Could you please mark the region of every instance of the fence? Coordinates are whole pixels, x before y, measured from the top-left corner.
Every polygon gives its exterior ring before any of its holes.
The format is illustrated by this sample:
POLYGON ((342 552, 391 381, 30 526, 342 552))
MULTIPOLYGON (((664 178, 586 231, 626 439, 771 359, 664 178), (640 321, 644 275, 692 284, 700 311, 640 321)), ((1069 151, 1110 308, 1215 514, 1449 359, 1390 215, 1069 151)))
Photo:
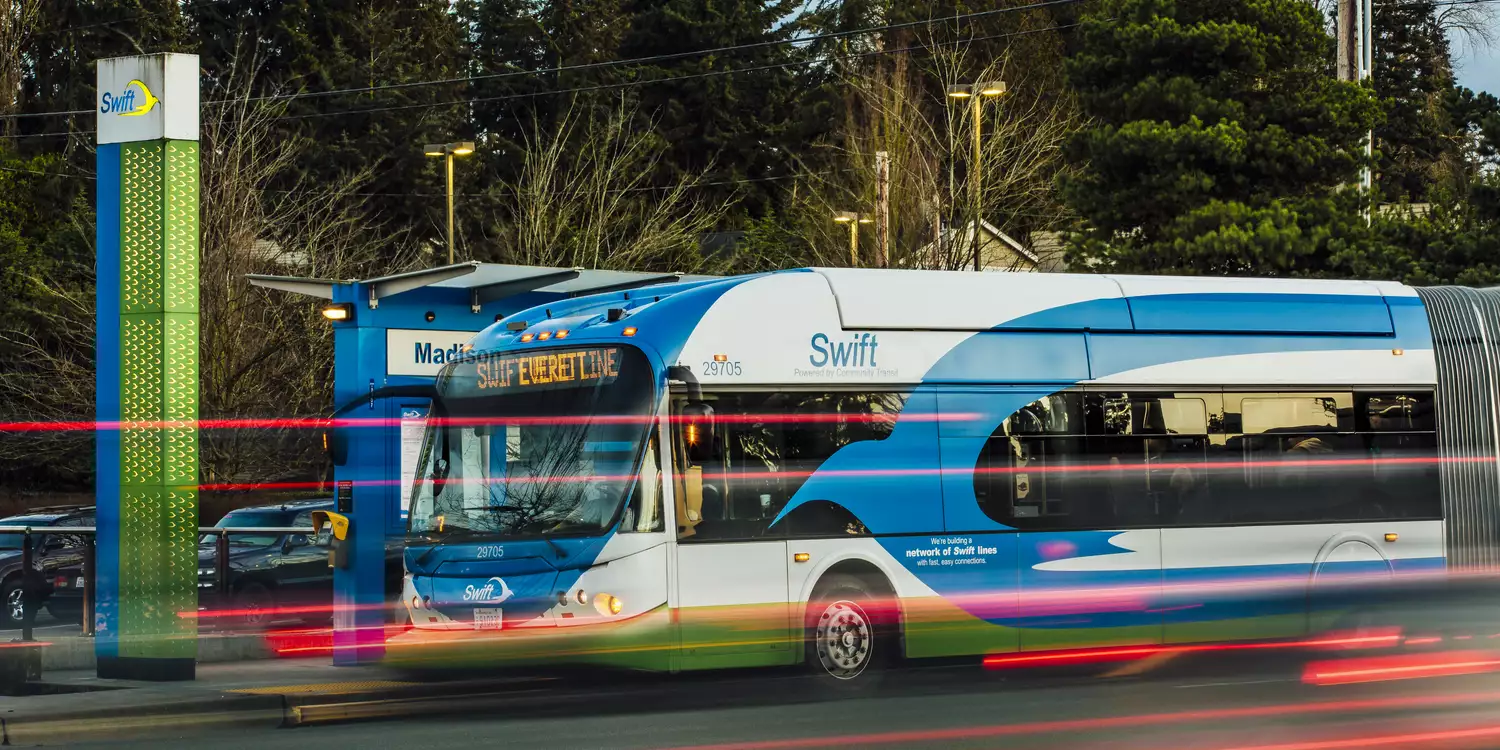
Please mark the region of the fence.
MULTIPOLYGON (((68 526, 0 526, 0 533, 18 533, 22 535, 21 590, 22 594, 21 641, 26 642, 34 641, 34 621, 38 604, 36 592, 40 569, 36 561, 35 538, 51 534, 84 536, 81 555, 83 587, 82 629, 85 636, 94 636, 96 528, 68 526)), ((215 536, 215 588, 220 595, 229 594, 229 536, 239 534, 300 534, 313 535, 313 529, 293 527, 200 527, 199 534, 215 536)), ((8 601, 3 604, 9 608, 12 603, 8 601)))

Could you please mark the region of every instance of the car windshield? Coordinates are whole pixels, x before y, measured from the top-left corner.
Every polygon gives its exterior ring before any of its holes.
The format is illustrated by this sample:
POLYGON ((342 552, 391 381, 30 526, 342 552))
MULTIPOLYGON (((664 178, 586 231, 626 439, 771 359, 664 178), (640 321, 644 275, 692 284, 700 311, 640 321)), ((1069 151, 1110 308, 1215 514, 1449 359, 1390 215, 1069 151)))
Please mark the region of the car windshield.
POLYGON ((560 534, 598 534, 611 526, 634 483, 634 475, 650 426, 654 390, 651 367, 642 353, 627 347, 601 346, 481 355, 453 363, 438 376, 438 395, 426 433, 421 470, 416 480, 410 517, 411 531, 417 534, 475 534, 485 536, 534 536, 560 534))
MULTIPOLYGON (((289 524, 289 515, 283 511, 265 511, 249 510, 231 512, 215 524, 215 528, 250 528, 283 527, 289 524)), ((255 532, 253 533, 232 533, 227 536, 230 546, 247 547, 266 547, 277 543, 282 537, 281 533, 255 532)), ((200 544, 212 544, 216 536, 205 533, 200 539, 200 544)))
MULTIPOLYGON (((0 550, 18 550, 22 548, 23 542, 23 534, 16 532, 9 532, 5 533, 0 533, 0 550)), ((0 525, 10 525, 8 523, 0 525)))

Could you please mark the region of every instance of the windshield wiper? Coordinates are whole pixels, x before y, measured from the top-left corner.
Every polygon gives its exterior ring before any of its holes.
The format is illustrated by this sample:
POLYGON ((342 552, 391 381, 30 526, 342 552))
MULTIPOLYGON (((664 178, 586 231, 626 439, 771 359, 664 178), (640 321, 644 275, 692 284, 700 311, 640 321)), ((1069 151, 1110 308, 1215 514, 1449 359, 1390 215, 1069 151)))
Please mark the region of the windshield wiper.
MULTIPOLYGON (((437 538, 423 537, 431 540, 431 545, 414 560, 414 564, 420 565, 440 546, 444 544, 457 543, 474 539, 481 539, 494 536, 496 532, 480 532, 465 530, 461 532, 457 531, 437 538)), ((540 539, 546 543, 559 558, 566 557, 567 550, 546 535, 540 535, 540 539)))
POLYGON ((456 543, 467 539, 482 538, 486 533, 467 530, 453 532, 437 537, 423 537, 429 540, 430 544, 413 562, 419 566, 435 551, 443 544, 450 543, 456 543))
POLYGON ((548 536, 544 534, 540 538, 551 547, 559 558, 566 557, 566 551, 562 546, 558 544, 548 536))

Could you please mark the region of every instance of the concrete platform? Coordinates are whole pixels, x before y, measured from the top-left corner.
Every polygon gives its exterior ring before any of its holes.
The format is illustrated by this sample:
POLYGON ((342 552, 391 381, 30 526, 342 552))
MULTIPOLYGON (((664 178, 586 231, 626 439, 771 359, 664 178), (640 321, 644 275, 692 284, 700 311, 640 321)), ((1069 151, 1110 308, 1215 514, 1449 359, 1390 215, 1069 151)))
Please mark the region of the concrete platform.
MULTIPOLYGON (((75 634, 49 636, 38 632, 37 639, 42 645, 42 668, 44 676, 56 671, 91 670, 96 667, 94 638, 75 634)), ((203 664, 249 661, 271 658, 274 654, 267 645, 264 637, 257 635, 205 635, 198 637, 198 663, 203 664)))

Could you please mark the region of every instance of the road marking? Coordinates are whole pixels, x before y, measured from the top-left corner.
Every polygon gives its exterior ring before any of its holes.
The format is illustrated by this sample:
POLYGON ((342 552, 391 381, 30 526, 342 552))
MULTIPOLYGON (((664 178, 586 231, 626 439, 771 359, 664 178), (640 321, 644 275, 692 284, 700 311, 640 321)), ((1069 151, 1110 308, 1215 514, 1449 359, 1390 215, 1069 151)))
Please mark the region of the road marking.
POLYGON ((1175 688, 1185 688, 1208 687, 1249 685, 1294 682, 1294 680, 1283 678, 1275 679, 1219 682, 1174 685, 1175 688))

